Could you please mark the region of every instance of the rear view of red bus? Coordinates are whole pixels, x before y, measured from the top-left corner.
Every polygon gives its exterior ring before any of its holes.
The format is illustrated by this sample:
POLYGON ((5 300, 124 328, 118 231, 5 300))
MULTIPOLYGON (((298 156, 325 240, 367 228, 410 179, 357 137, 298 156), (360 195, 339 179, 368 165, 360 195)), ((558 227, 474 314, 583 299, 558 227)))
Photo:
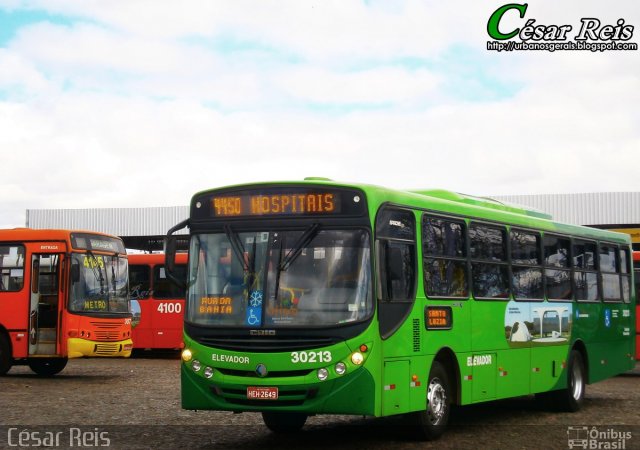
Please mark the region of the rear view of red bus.
POLYGON ((131 330, 131 317, 128 294, 128 269, 127 256, 122 240, 116 237, 93 232, 58 230, 23 229, 0 230, 0 375, 6 374, 13 364, 26 364, 39 375, 52 376, 64 369, 69 358, 90 357, 129 357, 132 349, 131 330))
MULTIPOLYGON (((185 289, 178 286, 168 278, 164 266, 165 256, 162 252, 153 254, 132 254, 128 255, 129 265, 130 289, 131 306, 133 315, 132 326, 134 349, 154 350, 159 349, 179 349, 183 347, 182 331, 183 325, 185 289)), ((176 258, 176 276, 186 279, 186 273, 187 253, 177 253, 176 258)))

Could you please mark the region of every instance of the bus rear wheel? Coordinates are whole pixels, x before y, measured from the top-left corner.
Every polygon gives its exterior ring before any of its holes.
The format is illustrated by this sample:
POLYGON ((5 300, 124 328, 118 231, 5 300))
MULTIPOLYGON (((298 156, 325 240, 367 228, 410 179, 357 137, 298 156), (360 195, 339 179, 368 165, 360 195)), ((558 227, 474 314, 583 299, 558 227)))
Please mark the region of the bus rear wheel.
POLYGON ((58 373, 64 369, 67 363, 67 358, 28 358, 28 364, 32 371, 41 376, 52 376, 58 373))
POLYGON ((262 412, 263 420, 265 424, 272 432, 280 434, 293 433, 300 431, 306 422, 308 416, 302 413, 286 412, 262 412))
POLYGON ((424 440, 434 440, 440 437, 444 432, 447 426, 450 414, 452 394, 448 373, 440 362, 434 361, 429 374, 426 397, 426 410, 413 413, 417 424, 417 438, 424 440))
POLYGON ((584 400, 586 380, 586 372, 582 354, 576 350, 572 350, 570 354, 567 369, 567 388, 555 392, 558 407, 563 411, 574 412, 578 411, 582 406, 584 400))
POLYGON ((547 409, 554 411, 575 412, 580 410, 584 401, 584 397, 586 388, 586 371, 584 361, 581 353, 575 349, 570 352, 567 368, 567 387, 563 389, 536 394, 536 399, 540 401, 542 406, 547 409))
POLYGON ((12 365, 12 359, 11 346, 9 341, 6 335, 0 333, 0 376, 4 375, 8 372, 12 365))

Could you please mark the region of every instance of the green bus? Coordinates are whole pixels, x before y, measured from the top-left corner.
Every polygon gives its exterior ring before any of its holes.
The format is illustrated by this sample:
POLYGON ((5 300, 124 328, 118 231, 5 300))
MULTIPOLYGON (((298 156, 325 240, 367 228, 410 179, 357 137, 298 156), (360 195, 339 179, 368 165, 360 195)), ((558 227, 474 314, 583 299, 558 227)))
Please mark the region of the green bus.
POLYGON ((260 411, 267 427, 274 432, 298 431, 311 414, 349 414, 379 417, 401 415, 423 440, 440 437, 446 426, 452 406, 534 394, 557 408, 575 412, 583 402, 585 386, 634 368, 634 296, 629 235, 555 222, 542 212, 442 190, 407 192, 366 185, 347 184, 311 177, 301 181, 232 186, 196 193, 190 204, 190 217, 167 232, 166 266, 171 273, 179 230, 189 228, 190 241, 181 375, 182 407, 189 410, 260 411))

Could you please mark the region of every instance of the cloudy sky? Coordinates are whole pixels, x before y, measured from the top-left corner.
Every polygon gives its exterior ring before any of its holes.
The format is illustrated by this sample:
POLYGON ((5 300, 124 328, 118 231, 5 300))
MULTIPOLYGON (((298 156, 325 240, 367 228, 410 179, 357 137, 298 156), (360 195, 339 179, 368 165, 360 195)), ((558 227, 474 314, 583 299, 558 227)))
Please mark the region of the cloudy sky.
MULTIPOLYGON (((124 0, 0 0, 0 227, 24 226, 26 209, 171 206, 186 205, 195 191, 230 184, 318 176, 404 188, 442 188, 478 195, 629 191, 640 189, 640 51, 527 51, 499 52, 487 50, 487 21, 492 12, 509 1, 254 0, 180 1, 124 0)), ((640 43, 640 3, 636 0, 611 1, 539 0, 530 3, 524 20, 511 10, 500 25, 503 32, 525 26, 525 20, 535 19, 535 25, 572 25, 571 41, 584 18, 597 18, 604 25, 634 25, 632 42, 640 43)))

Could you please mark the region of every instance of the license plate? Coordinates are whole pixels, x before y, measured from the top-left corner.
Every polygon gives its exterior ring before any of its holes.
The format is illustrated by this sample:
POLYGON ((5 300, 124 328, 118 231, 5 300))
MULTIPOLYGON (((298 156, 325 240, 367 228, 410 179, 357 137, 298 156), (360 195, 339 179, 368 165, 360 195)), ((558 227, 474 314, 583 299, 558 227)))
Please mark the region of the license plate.
POLYGON ((249 386, 251 387, 247 387, 247 399, 258 400, 278 400, 278 387, 253 387, 249 386))

